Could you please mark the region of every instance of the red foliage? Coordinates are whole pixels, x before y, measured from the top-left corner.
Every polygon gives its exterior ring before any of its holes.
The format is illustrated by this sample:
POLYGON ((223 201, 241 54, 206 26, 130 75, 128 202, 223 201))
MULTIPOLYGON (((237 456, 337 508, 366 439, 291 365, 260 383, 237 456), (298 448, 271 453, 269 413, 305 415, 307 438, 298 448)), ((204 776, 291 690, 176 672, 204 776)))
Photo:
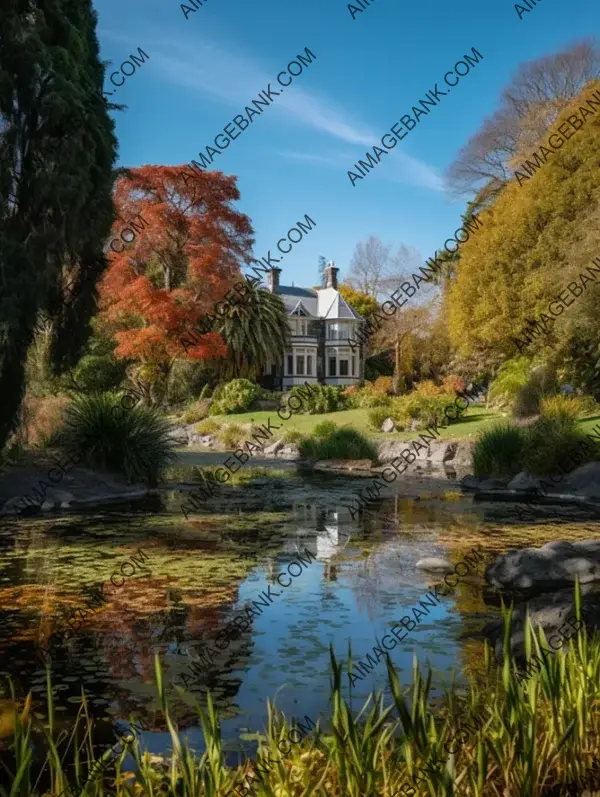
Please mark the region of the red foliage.
POLYGON ((138 227, 134 240, 123 244, 123 252, 110 251, 110 265, 100 285, 100 321, 118 342, 116 357, 166 364, 174 358, 193 360, 227 356, 227 346, 217 333, 202 334, 195 346, 182 347, 181 338, 190 338, 190 331, 214 306, 240 278, 240 267, 250 262, 253 233, 249 218, 232 207, 231 203, 240 197, 235 177, 228 177, 217 171, 203 172, 194 179, 184 178, 180 167, 144 166, 130 170, 130 177, 120 177, 115 188, 115 202, 120 216, 112 229, 115 237, 134 220, 138 227), (140 213, 146 225, 140 231, 140 213))

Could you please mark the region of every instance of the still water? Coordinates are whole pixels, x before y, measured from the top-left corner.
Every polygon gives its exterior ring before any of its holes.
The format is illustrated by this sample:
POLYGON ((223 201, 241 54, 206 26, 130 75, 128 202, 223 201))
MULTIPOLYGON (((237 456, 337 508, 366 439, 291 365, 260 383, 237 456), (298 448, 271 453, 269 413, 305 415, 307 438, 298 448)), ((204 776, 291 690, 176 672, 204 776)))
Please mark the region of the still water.
MULTIPOLYGON (((391 654, 404 686, 410 681, 413 658, 433 669, 435 691, 438 696, 456 673, 457 681, 482 667, 482 626, 499 615, 498 601, 484 585, 484 565, 501 551, 556 539, 584 539, 598 536, 598 523, 581 517, 533 526, 519 522, 511 504, 474 503, 470 496, 460 496, 451 480, 416 475, 395 483, 381 502, 353 520, 348 509, 353 493, 364 484, 361 479, 279 470, 248 485, 224 488, 186 520, 180 509, 194 475, 184 459, 169 488, 145 504, 94 511, 82 515, 4 522, 0 528, 0 699, 10 697, 7 675, 13 679, 18 697, 31 690, 38 719, 46 717, 44 669, 34 655, 36 641, 46 640, 60 618, 83 603, 87 591, 110 577, 141 548, 149 558, 118 588, 107 590, 108 604, 87 618, 53 662, 52 675, 57 723, 66 727, 75 716, 83 687, 108 744, 113 741, 110 724, 135 714, 152 729, 141 736, 149 751, 163 754, 172 748, 155 690, 154 656, 160 654, 167 695, 173 714, 195 750, 204 749, 193 702, 203 705, 209 688, 221 715, 223 736, 232 764, 241 751, 252 752, 256 733, 265 730, 267 696, 289 717, 319 719, 326 727, 330 706, 329 646, 345 662, 351 644, 353 659, 362 659, 438 579, 414 567, 419 558, 441 555, 455 564, 476 545, 484 550, 487 562, 446 596, 391 654), (174 682, 234 617, 270 588, 271 601, 252 619, 252 624, 215 659, 215 667, 189 683, 189 694, 179 691, 174 682), (287 568, 308 550, 315 559, 302 566, 287 568)), ((345 695, 357 711, 372 691, 386 687, 386 662, 382 662, 351 689, 344 668, 345 695)))

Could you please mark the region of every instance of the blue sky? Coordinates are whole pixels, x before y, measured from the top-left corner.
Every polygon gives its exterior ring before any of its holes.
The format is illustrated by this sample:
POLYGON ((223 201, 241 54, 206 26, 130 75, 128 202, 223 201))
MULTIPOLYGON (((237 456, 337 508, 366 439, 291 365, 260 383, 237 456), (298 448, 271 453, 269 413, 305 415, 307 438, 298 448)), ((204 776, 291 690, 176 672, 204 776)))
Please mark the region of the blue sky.
POLYGON ((273 89, 277 74, 307 46, 317 58, 213 163, 227 174, 237 174, 241 198, 238 208, 251 217, 256 236, 255 257, 262 257, 306 213, 318 224, 283 261, 282 284, 316 285, 318 254, 334 259, 344 278, 356 243, 374 234, 395 247, 403 243, 418 250, 424 260, 456 230, 465 204, 444 189, 443 174, 461 147, 496 108, 501 91, 519 64, 552 53, 600 29, 600 6, 590 0, 543 0, 520 20, 513 3, 502 0, 430 0, 421 3, 402 0, 376 0, 353 20, 346 3, 336 0, 256 0, 208 0, 187 18, 176 0, 96 0, 101 57, 113 64, 107 76, 140 47, 151 57, 110 98, 129 107, 116 115, 120 165, 183 164, 195 157, 271 81, 273 89), (473 46, 483 55, 483 59, 365 179, 352 186, 346 171, 404 114, 437 83, 473 46))

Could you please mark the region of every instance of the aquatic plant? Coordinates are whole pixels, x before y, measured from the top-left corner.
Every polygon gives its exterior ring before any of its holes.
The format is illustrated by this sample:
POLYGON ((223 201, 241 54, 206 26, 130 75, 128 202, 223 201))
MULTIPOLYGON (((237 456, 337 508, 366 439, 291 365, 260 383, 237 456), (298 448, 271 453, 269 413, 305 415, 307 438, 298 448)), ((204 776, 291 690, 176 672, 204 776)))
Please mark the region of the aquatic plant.
POLYGON ((337 428, 321 436, 310 436, 300 442, 298 447, 302 456, 311 459, 321 460, 334 459, 367 459, 377 463, 377 453, 375 444, 357 430, 345 427, 337 428))
MULTIPOLYGON (((593 768, 600 740, 600 637, 578 633, 567 650, 561 649, 538 671, 534 669, 524 688, 518 684, 518 669, 511 652, 511 611, 503 607, 503 659, 498 665, 489 646, 485 646, 485 673, 468 681, 467 689, 447 688, 441 708, 432 709, 432 672, 424 676, 415 658, 409 689, 403 688, 391 659, 387 658, 388 686, 392 702, 384 706, 383 691, 371 696, 358 713, 354 713, 343 696, 342 665, 330 650, 332 675, 331 714, 322 730, 318 722, 315 730, 285 752, 279 743, 293 731, 293 724, 267 702, 267 728, 258 737, 257 758, 231 770, 225 766, 219 719, 209 693, 206 707, 196 706, 207 748, 199 757, 182 741, 169 713, 160 663, 156 656, 156 682, 161 708, 151 725, 170 734, 173 756, 162 765, 154 763, 135 738, 130 748, 138 774, 123 771, 123 755, 119 755, 83 792, 84 797, 101 797, 110 793, 120 797, 156 797, 159 793, 175 797, 223 797, 245 793, 239 784, 253 774, 252 794, 260 797, 392 797, 406 794, 415 797, 545 797, 564 784, 582 781, 593 768)), ((93 742, 94 724, 88 713, 85 694, 73 727, 61 735, 69 738, 63 750, 56 726, 51 680, 47 674, 47 717, 41 724, 46 747, 43 764, 32 754, 35 743, 32 730, 39 730, 39 716, 15 712, 11 749, 15 763, 3 763, 0 797, 40 797, 44 792, 58 794, 69 785, 81 789, 94 765, 99 770, 93 742)), ((525 658, 528 663, 546 643, 543 631, 534 632, 529 624, 525 630, 525 658)), ((581 594, 576 587, 576 616, 581 617, 581 594)), ((349 651, 347 669, 353 666, 349 651)))

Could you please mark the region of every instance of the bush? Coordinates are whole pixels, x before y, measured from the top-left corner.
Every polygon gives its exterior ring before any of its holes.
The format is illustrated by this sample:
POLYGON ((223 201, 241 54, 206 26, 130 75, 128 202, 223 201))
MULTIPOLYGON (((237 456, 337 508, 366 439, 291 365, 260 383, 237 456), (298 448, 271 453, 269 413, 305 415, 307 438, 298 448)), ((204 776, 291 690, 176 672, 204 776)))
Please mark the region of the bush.
POLYGON ((392 393, 393 381, 393 376, 380 376, 375 379, 372 385, 373 392, 383 395, 388 395, 392 393))
POLYGON ((573 421, 586 415, 594 414, 598 409, 598 405, 592 397, 588 396, 569 396, 557 395, 551 397, 543 398, 539 403, 540 412, 543 417, 564 420, 569 419, 573 421))
POLYGON ((297 396, 302 402, 302 407, 299 411, 305 414, 320 414, 337 411, 345 409, 345 399, 342 388, 338 387, 315 384, 310 386, 310 395, 307 396, 308 391, 306 387, 302 386, 294 386, 290 392, 290 396, 297 396))
POLYGON ((370 427, 377 431, 381 431, 381 427, 383 423, 390 415, 390 407, 378 407, 371 410, 368 414, 368 419, 370 427))
POLYGON ((246 431, 242 425, 235 423, 221 425, 217 435, 220 442, 226 449, 235 449, 239 447, 240 442, 246 439, 247 435, 246 431))
POLYGON ((36 397, 27 395, 23 402, 21 415, 22 419, 21 430, 23 443, 35 447, 46 447, 60 441, 60 432, 66 417, 66 412, 71 400, 65 396, 54 396, 36 397))
POLYGON ((107 392, 117 390, 126 377, 126 372, 124 362, 117 360, 111 353, 103 355, 84 355, 73 370, 73 377, 75 381, 86 393, 99 392, 107 392))
POLYGON ((195 430, 198 434, 205 435, 212 435, 218 432, 222 425, 220 424, 212 418, 208 417, 196 424, 195 430))
POLYGON ((443 378, 441 389, 443 393, 454 394, 462 392, 465 389, 466 383, 464 379, 456 375, 449 374, 443 378))
POLYGON ((390 405, 391 398, 388 394, 387 387, 391 387, 391 377, 378 377, 374 384, 366 380, 362 388, 347 388, 347 404, 352 408, 370 408, 390 405), (348 391, 356 391, 351 393, 348 391))
POLYGON ((253 402, 261 390, 257 385, 246 379, 234 379, 220 388, 218 386, 213 395, 213 404, 210 409, 210 415, 229 414, 244 412, 250 409, 253 402))
POLYGON ((409 426, 415 419, 423 428, 444 419, 444 410, 454 402, 454 395, 442 393, 431 381, 419 384, 414 392, 392 399, 389 415, 401 426, 409 426))
POLYGON ((547 366, 540 366, 533 369, 528 380, 517 392, 515 397, 512 411, 514 417, 520 418, 535 415, 540 412, 540 402, 543 398, 558 394, 559 389, 555 370, 547 366))
POLYGON ((88 466, 124 474, 130 482, 147 480, 151 486, 156 486, 161 473, 175 457, 174 444, 169 436, 169 424, 154 410, 138 405, 128 409, 121 405, 122 394, 104 393, 74 399, 67 409, 64 431, 61 435, 61 443, 69 450, 78 454, 88 466))
POLYGON ((335 432, 339 427, 335 422, 328 420, 319 423, 315 426, 312 433, 314 437, 320 438, 324 438, 335 432))
POLYGON ((190 424, 203 420, 208 417, 212 403, 212 399, 205 399, 203 400, 199 400, 185 410, 182 416, 183 423, 190 424))
POLYGON ((350 427, 339 428, 324 437, 317 437, 311 436, 300 442, 299 449, 301 455, 307 458, 320 460, 333 459, 368 459, 375 463, 378 459, 375 445, 358 431, 350 427))
POLYGON ((583 463, 594 458, 592 452, 588 458, 582 456, 583 446, 589 443, 584 433, 576 428, 575 421, 565 414, 540 419, 529 430, 524 460, 524 469, 537 476, 554 475, 560 472, 565 463, 574 460, 583 463))
POLYGON ((497 425, 483 432, 476 440, 473 451, 473 468, 475 476, 504 477, 512 477, 522 470, 527 437, 525 430, 506 423, 497 425))
POLYGON ((288 429, 283 435, 283 439, 286 444, 298 444, 305 439, 306 435, 297 430, 292 429, 288 429))
POLYGON ((206 399, 211 397, 211 390, 210 386, 207 382, 202 389, 201 394, 200 392, 199 399, 201 400, 206 399))
POLYGON ((496 376, 490 386, 488 394, 488 401, 493 405, 501 407, 507 406, 512 404, 520 390, 529 380, 531 369, 531 363, 526 357, 520 356, 507 361, 500 367, 496 376))

